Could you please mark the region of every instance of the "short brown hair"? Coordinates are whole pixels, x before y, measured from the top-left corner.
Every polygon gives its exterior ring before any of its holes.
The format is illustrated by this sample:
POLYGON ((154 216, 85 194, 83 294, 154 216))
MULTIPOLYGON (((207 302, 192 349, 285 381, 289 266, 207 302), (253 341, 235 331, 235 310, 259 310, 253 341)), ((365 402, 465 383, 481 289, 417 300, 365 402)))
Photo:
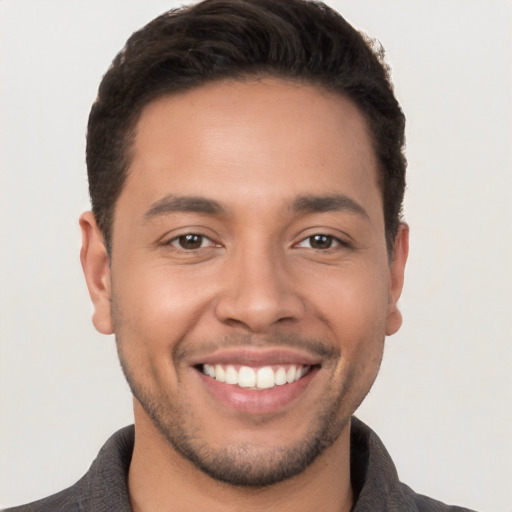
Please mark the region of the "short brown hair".
POLYGON ((395 97, 381 48, 351 26, 340 14, 322 3, 305 0, 206 0, 195 5, 172 10, 160 16, 132 35, 103 78, 89 118, 87 140, 87 166, 92 209, 110 252, 113 220, 116 202, 121 192, 130 163, 135 126, 144 105, 160 96, 197 87, 208 82, 225 78, 244 78, 268 76, 282 77, 322 87, 349 97, 365 116, 373 138, 374 148, 379 166, 379 184, 382 190, 387 246, 390 251, 400 222, 405 183, 406 160, 403 154, 405 118, 395 97))

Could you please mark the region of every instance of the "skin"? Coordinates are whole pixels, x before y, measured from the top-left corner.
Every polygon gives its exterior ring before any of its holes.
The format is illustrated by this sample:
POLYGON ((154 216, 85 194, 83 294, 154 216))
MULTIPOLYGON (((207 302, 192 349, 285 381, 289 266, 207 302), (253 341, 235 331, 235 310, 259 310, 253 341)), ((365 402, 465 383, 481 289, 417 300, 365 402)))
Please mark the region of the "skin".
POLYGON ((122 366, 133 391, 136 437, 128 484, 133 510, 250 510, 311 511, 320 505, 326 511, 350 510, 353 501, 349 462, 350 418, 373 384, 381 362, 385 336, 397 332, 402 321, 396 304, 401 292, 408 247, 408 228, 402 223, 390 258, 386 249, 382 198, 377 182, 376 161, 364 117, 348 99, 312 86, 271 79, 255 81, 223 81, 159 99, 146 106, 137 125, 133 160, 115 211, 110 265, 101 234, 90 211, 79 220, 83 231, 82 263, 95 310, 92 322, 101 333, 115 333, 122 366), (279 386, 263 393, 218 383, 198 370, 202 362, 232 362, 254 366, 300 360, 312 365, 313 371, 293 387, 279 386), (186 245, 185 234, 200 234, 197 247, 186 245), (289 474, 279 476, 278 468, 289 468, 289 474), (254 483, 270 477, 265 488, 254 483), (237 475, 246 481, 234 486, 237 475), (312 452, 300 458, 297 452, 312 452))

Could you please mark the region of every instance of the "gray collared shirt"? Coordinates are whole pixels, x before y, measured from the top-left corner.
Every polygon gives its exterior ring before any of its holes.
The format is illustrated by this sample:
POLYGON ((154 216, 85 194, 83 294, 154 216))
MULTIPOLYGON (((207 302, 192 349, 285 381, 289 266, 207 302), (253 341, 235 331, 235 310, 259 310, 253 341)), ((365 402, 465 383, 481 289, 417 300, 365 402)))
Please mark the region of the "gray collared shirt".
MULTIPOLYGON (((438 501, 415 493, 407 486, 399 481, 395 467, 384 445, 375 433, 358 419, 353 418, 351 437, 351 474, 356 500, 351 512, 472 512, 467 509, 454 506, 448 506, 438 501)), ((65 490, 44 499, 25 505, 8 509, 4 512, 131 512, 127 484, 127 477, 134 444, 134 426, 122 428, 106 442, 88 471, 76 484, 65 490)))

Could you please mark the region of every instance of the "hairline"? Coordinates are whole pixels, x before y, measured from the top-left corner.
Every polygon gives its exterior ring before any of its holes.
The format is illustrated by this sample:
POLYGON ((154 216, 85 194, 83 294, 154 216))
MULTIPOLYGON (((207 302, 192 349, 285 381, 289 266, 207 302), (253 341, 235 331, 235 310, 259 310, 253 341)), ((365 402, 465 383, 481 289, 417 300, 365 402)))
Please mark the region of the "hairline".
MULTIPOLYGON (((111 259, 114 227, 117 205, 130 173, 133 162, 138 125, 145 108, 163 98, 176 96, 214 84, 220 84, 258 82, 268 79, 274 79, 288 85, 307 86, 317 89, 318 92, 332 94, 346 99, 354 106, 362 117, 367 130, 375 163, 376 181, 381 195, 383 212, 385 215, 385 198, 384 171, 378 157, 376 135, 369 114, 362 109, 349 93, 334 86, 330 86, 323 81, 312 76, 296 76, 285 74, 271 68, 266 70, 252 71, 234 71, 223 76, 202 79, 190 84, 182 84, 174 89, 170 87, 142 96, 135 102, 133 111, 127 119, 126 126, 122 134, 123 141, 122 148, 122 178, 105 225, 99 226, 104 238, 108 257, 111 259)), ((388 239, 387 223, 384 227, 388 257, 393 249, 393 242, 388 239)), ((399 224, 403 218, 399 212, 399 224)), ((397 232, 398 226, 393 235, 397 232)))

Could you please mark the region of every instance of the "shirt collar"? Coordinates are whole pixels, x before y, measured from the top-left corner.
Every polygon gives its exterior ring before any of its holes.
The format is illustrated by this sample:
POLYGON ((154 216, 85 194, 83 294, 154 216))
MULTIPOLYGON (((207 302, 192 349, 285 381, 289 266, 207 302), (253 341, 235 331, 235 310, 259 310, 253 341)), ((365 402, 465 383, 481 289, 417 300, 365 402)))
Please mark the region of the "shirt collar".
MULTIPOLYGON (((406 499, 401 492, 397 472, 391 458, 379 437, 367 426, 356 418, 351 419, 351 477, 355 500, 352 512, 377 512, 391 509, 388 504, 406 499)), ((109 512, 113 510, 120 512, 131 512, 127 483, 128 473, 134 445, 134 425, 121 429, 106 442, 88 472, 76 485, 75 496, 80 509, 95 512, 109 512)), ((414 503, 405 510, 414 510, 414 503)))

